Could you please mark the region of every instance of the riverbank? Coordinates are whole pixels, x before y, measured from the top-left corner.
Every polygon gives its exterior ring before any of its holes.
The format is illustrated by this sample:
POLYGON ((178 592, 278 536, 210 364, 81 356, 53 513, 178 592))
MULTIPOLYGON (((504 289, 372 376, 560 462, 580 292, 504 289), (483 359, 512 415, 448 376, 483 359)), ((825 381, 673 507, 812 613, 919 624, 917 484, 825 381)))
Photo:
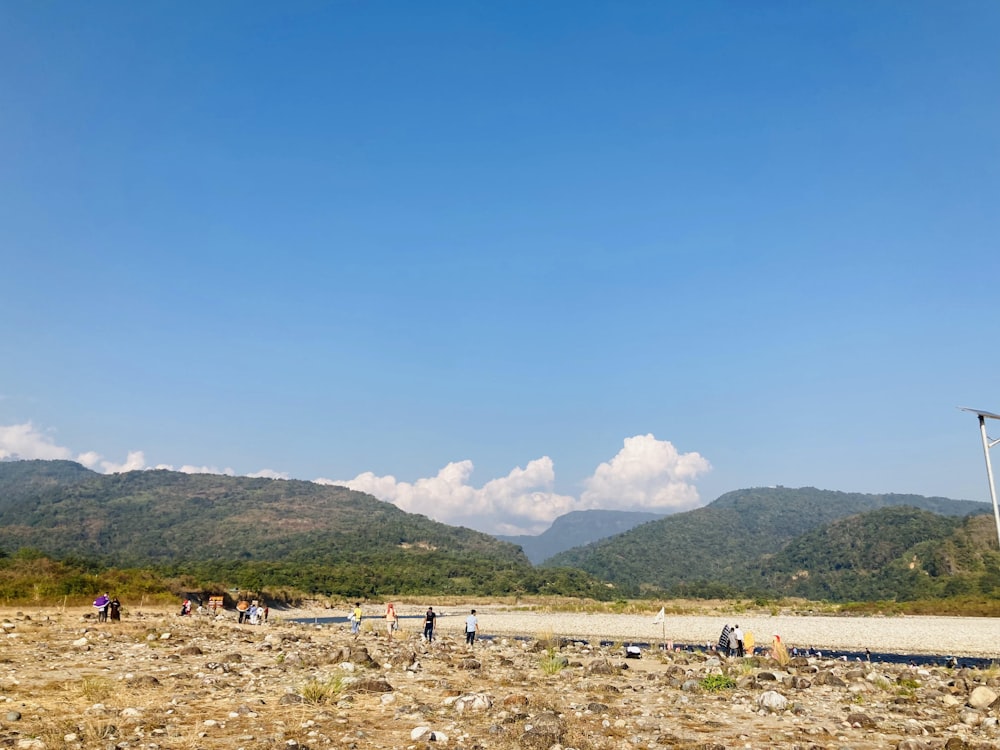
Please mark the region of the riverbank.
MULTIPOLYGON (((389 638, 373 604, 357 637, 343 621, 319 626, 293 621, 342 614, 328 609, 271 611, 267 625, 238 625, 234 611, 179 617, 175 608, 126 609, 120 622, 97 623, 93 608, 35 608, 0 612, 4 651, 0 666, 0 746, 30 750, 83 749, 95 747, 299 750, 338 747, 371 750, 436 747, 541 750, 559 746, 581 750, 746 748, 852 750, 1000 747, 996 668, 844 661, 827 657, 728 659, 701 652, 642 651, 641 658, 627 660, 618 640, 652 640, 665 630, 648 616, 510 611, 479 605, 482 634, 496 636, 468 645, 460 633, 468 610, 459 606, 436 607, 443 615, 432 644, 420 639, 420 608, 400 606, 404 625, 389 638), (528 639, 502 637, 505 630, 528 639)), ((824 625, 843 647, 885 631, 886 639, 941 631, 957 653, 969 633, 996 623, 956 618, 759 617, 759 623, 793 635, 801 625, 817 636, 824 625)), ((691 615, 666 618, 666 632, 699 640, 703 630, 715 634, 726 618, 691 615)), ((759 627, 751 616, 739 619, 742 627, 759 627)), ((898 649, 904 640, 886 641, 898 649)))
MULTIPOLYGON (((739 624, 745 632, 752 632, 757 645, 771 644, 774 634, 779 634, 787 647, 814 648, 821 650, 877 651, 904 654, 937 654, 1000 659, 1000 644, 995 637, 1000 627, 998 619, 938 616, 818 616, 745 614, 737 615, 666 615, 663 624, 655 623, 653 615, 516 611, 488 605, 476 607, 482 633, 512 636, 550 636, 596 640, 660 643, 666 641, 698 645, 716 641, 724 624, 739 624)), ((470 609, 451 606, 437 609, 439 631, 461 632, 470 609)), ((320 609, 302 609, 282 611, 281 618, 317 621, 346 613, 320 609)), ((398 604, 397 612, 402 618, 401 627, 417 629, 414 619, 427 609, 398 604)), ((383 610, 373 607, 365 609, 366 621, 379 624, 383 610)))

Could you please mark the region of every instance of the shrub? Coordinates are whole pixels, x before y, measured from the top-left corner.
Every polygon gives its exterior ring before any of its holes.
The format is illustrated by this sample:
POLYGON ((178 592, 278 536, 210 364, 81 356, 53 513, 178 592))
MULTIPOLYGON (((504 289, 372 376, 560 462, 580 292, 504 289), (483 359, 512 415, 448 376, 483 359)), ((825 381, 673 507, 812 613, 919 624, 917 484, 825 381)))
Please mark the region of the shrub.
POLYGON ((321 705, 336 702, 344 691, 343 677, 336 675, 323 680, 313 678, 302 687, 301 694, 305 703, 316 705, 321 705))
POLYGON ((553 648, 549 648, 544 656, 540 661, 540 666, 543 672, 550 675, 556 674, 562 671, 567 665, 567 660, 561 655, 557 653, 553 648))
POLYGON ((726 675, 720 674, 710 674, 703 678, 700 682, 702 689, 708 692, 719 692, 735 688, 737 684, 735 680, 726 675))

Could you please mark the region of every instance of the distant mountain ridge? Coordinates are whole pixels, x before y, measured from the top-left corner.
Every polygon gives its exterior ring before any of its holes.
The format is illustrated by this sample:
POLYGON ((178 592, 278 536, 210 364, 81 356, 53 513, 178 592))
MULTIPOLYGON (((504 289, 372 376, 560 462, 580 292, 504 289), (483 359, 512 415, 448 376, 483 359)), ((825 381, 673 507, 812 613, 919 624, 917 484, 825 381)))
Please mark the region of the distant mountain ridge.
POLYGON ((615 584, 623 592, 634 595, 653 590, 679 595, 727 595, 740 591, 769 591, 775 580, 762 574, 762 559, 780 553, 794 539, 845 517, 893 506, 908 506, 943 515, 958 517, 989 512, 990 506, 984 503, 914 495, 846 493, 812 488, 776 488, 743 489, 725 494, 707 506, 652 521, 618 535, 555 555, 544 564, 576 567, 615 584))
POLYGON ((492 558, 498 562, 527 563, 525 556, 514 546, 483 533, 439 523, 357 491, 296 480, 277 480, 153 470, 101 475, 70 461, 22 461, 0 463, 0 548, 30 546, 55 555, 82 555, 122 564, 226 558, 249 559, 326 559, 330 561, 391 549, 443 550, 492 558))
MULTIPOLYGON (((535 568, 519 547, 483 533, 438 523, 360 492, 308 482, 157 471, 99 474, 70 461, 0 461, 0 570, 5 552, 25 561, 43 554, 90 568, 105 566, 153 568, 164 575, 245 587, 290 586, 301 592, 362 598, 392 594, 497 595, 555 594, 603 599, 639 596, 775 597, 794 596, 835 601, 956 597, 1000 599, 1000 552, 989 504, 914 495, 870 495, 804 488, 752 488, 728 493, 703 508, 663 517, 607 511, 582 511, 559 518, 547 533, 559 544, 590 534, 616 532, 615 524, 643 523, 600 540, 557 553, 535 568)), ((64 593, 86 593, 92 585, 85 576, 77 576, 64 593)))
MULTIPOLYGON (((359 492, 310 482, 157 471, 98 474, 70 461, 0 461, 0 554, 70 560, 94 570, 106 567, 152 568, 163 575, 255 590, 265 587, 287 587, 306 594, 365 598, 404 594, 499 595, 556 592, 600 598, 609 596, 606 586, 577 570, 534 569, 519 548, 480 532, 436 522, 359 492)), ((65 594, 87 593, 92 584, 78 577, 65 594)))
POLYGON ((498 539, 518 545, 533 564, 538 564, 560 552, 627 531, 643 523, 665 517, 662 513, 608 510, 595 510, 574 511, 557 517, 546 531, 538 535, 525 535, 511 536, 495 535, 498 539))

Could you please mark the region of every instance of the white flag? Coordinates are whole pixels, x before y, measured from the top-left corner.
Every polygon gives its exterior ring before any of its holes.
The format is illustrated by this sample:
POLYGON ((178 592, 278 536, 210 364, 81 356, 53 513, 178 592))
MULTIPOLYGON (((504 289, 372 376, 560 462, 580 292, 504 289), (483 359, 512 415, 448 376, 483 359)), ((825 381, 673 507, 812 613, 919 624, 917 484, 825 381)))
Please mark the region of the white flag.
POLYGON ((654 617, 653 624, 660 624, 664 623, 665 619, 665 607, 661 607, 661 609, 658 614, 654 617))

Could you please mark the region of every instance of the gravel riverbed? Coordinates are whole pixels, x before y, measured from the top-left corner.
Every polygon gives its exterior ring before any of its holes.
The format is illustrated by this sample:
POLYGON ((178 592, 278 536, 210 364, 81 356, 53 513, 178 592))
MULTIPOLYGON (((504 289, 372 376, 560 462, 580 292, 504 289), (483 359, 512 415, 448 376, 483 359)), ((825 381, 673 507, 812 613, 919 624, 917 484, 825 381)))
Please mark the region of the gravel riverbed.
MULTIPOLYGON (((483 635, 536 636, 543 634, 565 637, 631 642, 659 643, 665 640, 686 644, 696 644, 716 641, 724 624, 739 624, 745 632, 752 633, 758 646, 769 645, 777 632, 788 647, 862 651, 867 648, 874 652, 968 656, 987 658, 1000 657, 1000 622, 995 618, 932 616, 815 616, 750 614, 742 615, 667 615, 664 624, 654 624, 654 615, 576 613, 535 611, 514 611, 478 607, 480 631, 483 635)), ((442 607, 437 627, 441 632, 462 631, 469 610, 457 607, 442 607)), ((417 609, 407 607, 399 611, 403 615, 418 615, 417 609)), ((366 613, 366 618, 377 623, 380 617, 374 613, 366 613)), ((405 626, 415 630, 418 626, 410 619, 405 626)))
POLYGON ((486 633, 535 635, 541 631, 568 637, 604 638, 612 640, 658 642, 665 638, 680 643, 715 642, 724 624, 739 624, 745 632, 753 632, 757 645, 770 644, 776 632, 788 647, 848 650, 870 650, 881 652, 989 657, 1000 655, 1000 624, 997 619, 937 616, 853 617, 845 616, 725 616, 667 615, 664 624, 655 624, 651 615, 498 612, 481 612, 481 630, 486 633))

